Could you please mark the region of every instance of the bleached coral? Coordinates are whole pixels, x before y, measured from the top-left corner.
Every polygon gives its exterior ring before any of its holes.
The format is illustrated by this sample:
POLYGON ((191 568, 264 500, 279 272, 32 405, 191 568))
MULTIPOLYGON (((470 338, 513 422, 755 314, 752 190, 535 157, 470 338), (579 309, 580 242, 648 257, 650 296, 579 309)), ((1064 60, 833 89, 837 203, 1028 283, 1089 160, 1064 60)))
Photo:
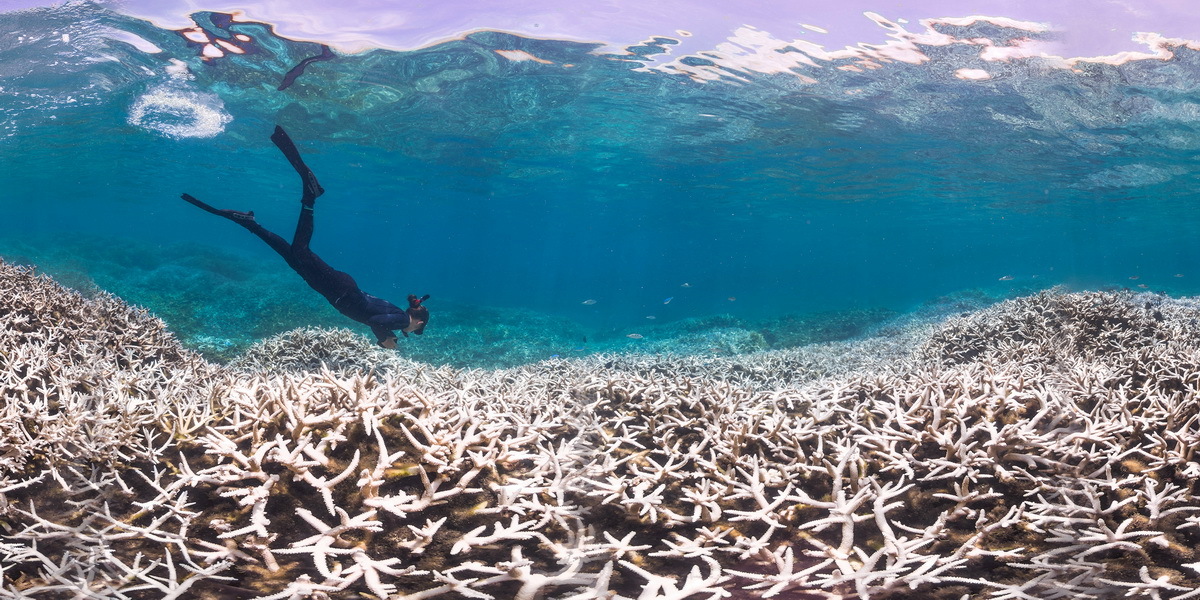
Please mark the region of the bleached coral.
POLYGON ((1169 345, 1188 348, 1200 345, 1200 326, 1195 323, 1196 309, 1187 302, 1148 293, 1113 292, 1073 293, 1052 290, 1006 301, 963 317, 952 319, 926 342, 925 357, 938 361, 958 363, 987 358, 1004 362, 1065 358, 1104 359, 1111 356, 1120 358, 1136 351, 1169 345))
POLYGON ((358 593, 390 598, 714 598, 802 594, 806 597, 1105 598, 1132 595, 1179 599, 1199 596, 1200 499, 1196 497, 1200 345, 1191 329, 1200 312, 1187 302, 1123 294, 1043 294, 935 325, 907 328, 904 336, 734 357, 596 356, 493 371, 436 369, 401 359, 383 360, 338 332, 308 331, 277 340, 242 371, 220 372, 181 350, 146 316, 105 297, 89 303, 21 270, 0 266, 6 301, 0 315, 5 347, 2 431, 8 445, 0 481, 6 527, 0 538, 0 597, 52 597, 82 591, 107 597, 340 597, 358 593), (45 336, 77 349, 75 356, 50 368, 45 336), (90 330, 127 328, 123 338, 119 348, 89 341, 90 330), (303 361, 315 349, 329 360, 315 370, 272 368, 303 361))
POLYGON ((382 351, 366 338, 347 329, 332 329, 307 327, 292 330, 268 338, 254 345, 228 365, 231 369, 248 372, 290 372, 299 373, 319 371, 323 368, 339 373, 349 374, 391 370, 398 362, 412 363, 398 357, 395 352, 382 351))

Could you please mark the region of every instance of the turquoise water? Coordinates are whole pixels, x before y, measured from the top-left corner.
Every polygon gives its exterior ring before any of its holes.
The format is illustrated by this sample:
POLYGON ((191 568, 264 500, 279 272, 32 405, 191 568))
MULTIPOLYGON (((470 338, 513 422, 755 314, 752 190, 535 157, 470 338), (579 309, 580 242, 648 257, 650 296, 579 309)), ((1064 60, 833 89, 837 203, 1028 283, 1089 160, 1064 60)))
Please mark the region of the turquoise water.
MULTIPOLYGON (((98 287, 145 306, 210 355, 304 324, 366 329, 336 314, 253 235, 178 200, 184 191, 219 207, 255 211, 262 224, 290 238, 300 197, 297 178, 267 138, 276 123, 287 129, 328 192, 318 202, 314 250, 373 294, 399 302, 409 293, 432 294, 428 334, 400 347, 418 356, 441 344, 485 357, 490 344, 534 343, 529 360, 562 353, 629 347, 694 322, 765 330, 796 315, 905 312, 945 295, 968 293, 998 298, 1059 284, 1077 288, 1128 287, 1184 296, 1198 293, 1200 220, 1191 207, 1200 137, 1200 52, 1168 43, 1167 58, 1063 65, 1043 57, 984 62, 976 45, 919 45, 927 59, 917 63, 839 59, 762 73, 718 53, 683 55, 669 36, 626 49, 484 31, 415 51, 372 50, 312 63, 289 89, 277 90, 285 73, 302 59, 321 54, 320 44, 279 38, 266 24, 241 21, 221 29, 207 12, 192 16, 213 37, 249 36, 258 51, 208 60, 181 34, 89 4, 0 13, 0 176, 0 257, 38 265, 76 287, 98 287), (986 69, 990 80, 962 79, 962 69, 986 69)), ((1002 48, 1032 34, 985 22, 942 31, 958 40, 986 38, 1002 48)))

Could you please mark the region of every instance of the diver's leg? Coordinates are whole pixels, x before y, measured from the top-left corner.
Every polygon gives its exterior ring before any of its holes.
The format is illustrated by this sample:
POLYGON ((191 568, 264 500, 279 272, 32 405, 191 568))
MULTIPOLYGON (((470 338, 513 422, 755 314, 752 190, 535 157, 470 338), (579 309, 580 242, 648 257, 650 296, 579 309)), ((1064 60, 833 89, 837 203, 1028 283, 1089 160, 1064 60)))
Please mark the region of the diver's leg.
POLYGON ((313 289, 320 293, 339 311, 352 310, 361 304, 363 296, 354 279, 347 273, 334 269, 308 248, 293 246, 288 262, 304 279, 313 289))
POLYGON ((217 209, 185 193, 181 197, 186 201, 208 212, 230 220, 240 225, 253 233, 265 242, 278 253, 286 259, 291 254, 291 247, 284 239, 263 227, 255 221, 253 211, 243 212, 225 209, 217 209))
POLYGON ((314 210, 312 204, 304 204, 301 208, 294 237, 291 245, 294 251, 309 251, 309 244, 313 233, 314 225, 314 210))
POLYGON ((294 237, 290 247, 289 261, 297 270, 306 273, 305 277, 314 288, 333 299, 342 296, 346 291, 357 290, 357 284, 350 275, 332 268, 313 252, 309 247, 314 227, 314 208, 310 205, 305 205, 301 208, 294 237))
POLYGON ((282 127, 276 126, 270 139, 285 156, 301 178, 303 188, 301 201, 302 205, 292 243, 289 247, 288 261, 312 287, 323 295, 340 311, 344 308, 343 302, 349 300, 353 294, 362 294, 354 279, 348 274, 332 268, 309 249, 314 226, 313 210, 315 199, 324 193, 314 174, 303 161, 296 146, 282 127))
POLYGON ((286 157, 301 178, 303 187, 302 204, 311 207, 316 198, 323 194, 323 189, 312 172, 303 161, 295 145, 285 131, 277 125, 271 137, 272 141, 286 157))

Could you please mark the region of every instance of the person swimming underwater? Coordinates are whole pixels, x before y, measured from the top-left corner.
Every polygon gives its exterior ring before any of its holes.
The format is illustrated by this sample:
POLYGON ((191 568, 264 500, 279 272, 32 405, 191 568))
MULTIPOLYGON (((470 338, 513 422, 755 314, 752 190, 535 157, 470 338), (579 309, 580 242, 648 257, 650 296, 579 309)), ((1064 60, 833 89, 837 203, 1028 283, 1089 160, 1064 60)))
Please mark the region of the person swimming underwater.
POLYGON ((302 182, 301 210, 293 239, 290 244, 278 235, 266 229, 256 222, 253 211, 244 212, 215 208, 186 193, 182 194, 182 199, 208 212, 230 220, 255 234, 283 257, 287 264, 301 276, 310 287, 324 296, 331 305, 344 315, 370 327, 381 347, 393 349, 398 341, 395 330, 401 331, 406 338, 409 333, 422 335, 429 319, 429 313, 423 302, 429 298, 428 294, 418 298, 414 293, 407 296, 409 307, 403 310, 394 304, 363 292, 352 277, 346 273, 333 269, 310 249, 309 245, 313 232, 315 199, 324 193, 315 176, 302 160, 294 143, 281 127, 277 126, 270 138, 299 174, 302 182))

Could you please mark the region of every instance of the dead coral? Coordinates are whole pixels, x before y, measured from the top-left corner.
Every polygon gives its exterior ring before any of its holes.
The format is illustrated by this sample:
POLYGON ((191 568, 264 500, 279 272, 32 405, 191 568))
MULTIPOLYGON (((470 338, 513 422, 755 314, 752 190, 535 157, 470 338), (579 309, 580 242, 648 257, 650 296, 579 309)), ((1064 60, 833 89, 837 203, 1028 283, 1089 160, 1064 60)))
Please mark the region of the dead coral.
POLYGON ((268 338, 252 346, 228 365, 231 369, 249 372, 289 372, 294 373, 315 372, 325 368, 333 372, 351 374, 391 369, 399 359, 396 352, 383 351, 371 343, 366 337, 346 329, 330 329, 310 327, 291 330, 268 338))
POLYGON ((14 590, 56 590, 69 595, 73 589, 103 592, 116 582, 129 580, 129 560, 140 552, 148 556, 162 553, 171 540, 142 523, 149 533, 138 537, 120 525, 122 519, 137 520, 141 508, 132 502, 147 478, 161 477, 163 452, 173 437, 191 435, 221 414, 214 402, 213 368, 182 348, 158 320, 101 292, 87 299, 23 268, 0 265, 0 385, 0 523, 4 524, 0 553, 1 594, 14 590))
POLYGON ((0 374, 0 417, 6 426, 0 428, 0 447, 7 449, 0 458, 0 488, 4 488, 6 472, 21 472, 31 468, 30 460, 37 457, 49 462, 73 460, 83 464, 113 460, 129 437, 142 434, 125 415, 146 412, 146 423, 165 427, 168 432, 195 423, 196 411, 205 412, 208 406, 164 403, 165 398, 203 396, 205 379, 214 371, 195 355, 183 349, 159 320, 102 292, 86 298, 24 268, 0 264, 0 374))
MULTIPOLYGON (((0 596, 93 595, 118 598, 255 596, 272 599, 366 595, 395 598, 717 598, 726 597, 901 598, 949 593, 967 598, 1188 598, 1200 595, 1195 548, 1200 546, 1199 463, 1194 449, 1200 446, 1200 350, 1189 328, 1199 312, 1186 302, 1106 294, 1050 295, 1009 303, 929 329, 915 324, 901 337, 720 359, 597 356, 491 371, 433 369, 403 359, 383 360, 347 335, 313 330, 278 340, 239 372, 221 373, 185 354, 160 355, 154 334, 118 355, 95 344, 78 349, 84 360, 66 375, 39 366, 45 348, 15 319, 3 322, 20 355, 5 358, 4 375, 27 391, 5 394, 0 424, 22 462, 6 463, 0 488, 8 525, 0 533, 0 596), (75 386, 100 373, 142 373, 143 366, 165 382, 146 396, 120 385, 75 386), (329 358, 314 372, 295 369, 313 351, 329 358)), ((88 307, 67 298, 64 336, 86 335, 88 307)), ((3 266, 5 277, 59 298, 53 284, 3 266)))
POLYGON ((1031 296, 1013 299, 963 317, 950 319, 942 330, 935 333, 923 348, 924 357, 947 363, 959 363, 988 358, 1005 361, 1043 361, 1077 357, 1088 359, 1128 354, 1139 349, 1169 343, 1195 345, 1200 338, 1200 328, 1194 323, 1195 311, 1189 311, 1180 303, 1167 300, 1160 296, 1122 292, 1067 293, 1051 290, 1031 296))

